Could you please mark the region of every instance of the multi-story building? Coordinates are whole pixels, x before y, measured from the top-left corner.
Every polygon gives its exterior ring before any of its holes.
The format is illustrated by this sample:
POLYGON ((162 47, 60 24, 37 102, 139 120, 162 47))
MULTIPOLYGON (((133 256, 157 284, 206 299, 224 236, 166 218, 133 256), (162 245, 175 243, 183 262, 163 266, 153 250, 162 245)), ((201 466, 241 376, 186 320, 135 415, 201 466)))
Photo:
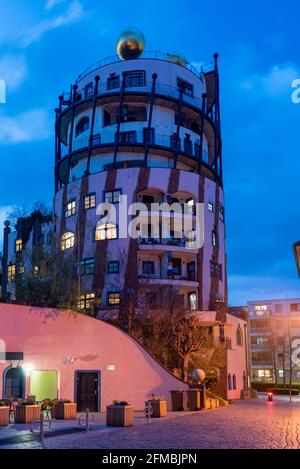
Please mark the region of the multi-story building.
POLYGON ((289 384, 291 372, 291 382, 300 382, 300 354, 298 358, 298 348, 300 344, 300 298, 294 298, 292 299, 284 299, 260 301, 252 301, 248 302, 250 345, 251 369, 251 377, 252 381, 272 382, 284 383, 289 384))

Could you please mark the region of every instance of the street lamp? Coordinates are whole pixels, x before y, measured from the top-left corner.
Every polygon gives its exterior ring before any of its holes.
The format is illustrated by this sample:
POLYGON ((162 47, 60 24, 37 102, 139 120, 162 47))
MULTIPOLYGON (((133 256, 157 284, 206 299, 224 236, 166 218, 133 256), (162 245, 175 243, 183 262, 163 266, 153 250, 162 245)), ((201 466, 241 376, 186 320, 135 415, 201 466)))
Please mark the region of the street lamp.
POLYGON ((298 241, 293 244, 293 248, 295 259, 298 275, 300 278, 300 241, 298 241))

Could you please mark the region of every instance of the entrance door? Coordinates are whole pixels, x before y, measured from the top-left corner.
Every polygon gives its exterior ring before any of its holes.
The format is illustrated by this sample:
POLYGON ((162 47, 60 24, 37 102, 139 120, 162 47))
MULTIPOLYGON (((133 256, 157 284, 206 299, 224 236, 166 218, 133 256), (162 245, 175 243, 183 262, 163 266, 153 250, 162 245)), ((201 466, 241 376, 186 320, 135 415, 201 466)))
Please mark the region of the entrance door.
POLYGON ((77 398, 77 407, 79 412, 83 412, 88 408, 92 412, 99 412, 99 372, 89 372, 81 371, 76 373, 77 377, 77 390, 76 394, 77 398))

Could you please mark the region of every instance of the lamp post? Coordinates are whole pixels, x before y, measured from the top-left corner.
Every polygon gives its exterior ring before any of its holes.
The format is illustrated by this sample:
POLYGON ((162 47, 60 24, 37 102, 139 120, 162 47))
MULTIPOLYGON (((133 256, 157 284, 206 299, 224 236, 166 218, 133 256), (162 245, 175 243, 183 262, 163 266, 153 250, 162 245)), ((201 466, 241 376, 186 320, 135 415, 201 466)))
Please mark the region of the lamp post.
POLYGON ((293 244, 293 248, 296 265, 299 278, 300 278, 300 241, 297 241, 293 244))

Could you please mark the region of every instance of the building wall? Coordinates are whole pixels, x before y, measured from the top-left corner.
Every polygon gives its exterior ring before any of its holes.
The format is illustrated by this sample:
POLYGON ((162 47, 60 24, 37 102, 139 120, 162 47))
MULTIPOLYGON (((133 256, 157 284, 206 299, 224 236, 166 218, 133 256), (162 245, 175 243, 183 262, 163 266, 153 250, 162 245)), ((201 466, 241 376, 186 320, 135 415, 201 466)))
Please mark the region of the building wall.
POLYGON ((234 374, 236 378, 236 389, 228 389, 228 399, 240 399, 241 395, 241 390, 245 389, 247 385, 248 377, 247 350, 248 345, 247 328, 247 322, 230 314, 227 314, 227 319, 228 321, 226 325, 229 329, 226 335, 231 338, 231 347, 228 351, 228 361, 227 374, 231 376, 232 383, 234 374), (237 331, 239 327, 242 335, 242 345, 239 345, 237 341, 237 331))
MULTIPOLYGON (((170 409, 170 389, 188 389, 187 385, 183 383, 163 368, 135 341, 119 329, 107 323, 79 314, 75 315, 70 312, 51 309, 33 308, 23 306, 0 304, 1 338, 5 345, 7 352, 24 352, 24 359, 21 364, 25 369, 38 370, 57 370, 59 379, 58 397, 74 400, 75 386, 74 382, 76 370, 86 370, 99 371, 101 376, 101 412, 114 400, 126 400, 139 410, 143 409, 145 400, 153 394, 166 397, 170 409), (115 365, 115 371, 108 371, 110 365, 115 365)), ((0 363, 0 394, 3 395, 3 373, 11 364, 7 361, 0 363)), ((26 394, 30 393, 30 376, 26 376, 26 394)))

